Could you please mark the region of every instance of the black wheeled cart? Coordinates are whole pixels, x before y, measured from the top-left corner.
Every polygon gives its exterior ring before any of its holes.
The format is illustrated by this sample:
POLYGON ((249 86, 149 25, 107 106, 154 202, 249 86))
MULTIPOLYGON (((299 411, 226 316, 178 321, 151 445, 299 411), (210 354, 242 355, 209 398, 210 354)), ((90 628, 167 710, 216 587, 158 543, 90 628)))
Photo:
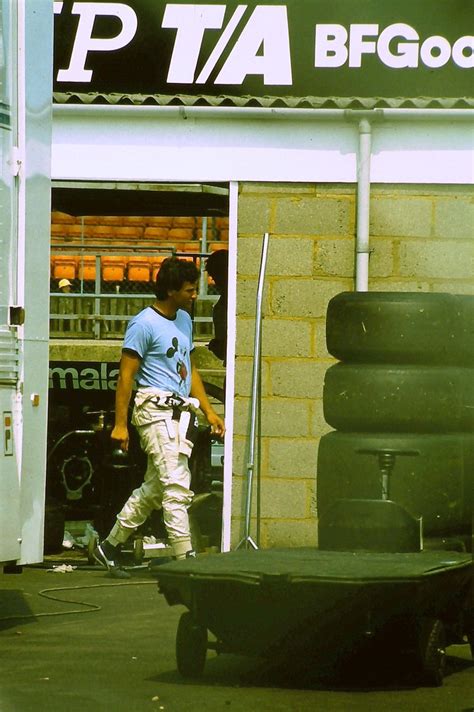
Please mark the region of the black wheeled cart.
POLYGON ((319 548, 254 550, 249 548, 216 555, 166 564, 157 571, 159 587, 170 605, 183 604, 189 609, 181 617, 177 632, 176 649, 178 670, 184 677, 203 673, 207 647, 223 652, 261 656, 275 661, 342 660, 363 654, 368 642, 395 663, 397 659, 409 663, 427 685, 441 685, 444 674, 446 645, 469 642, 474 656, 473 556, 460 546, 460 551, 424 549, 421 518, 415 517, 401 505, 389 499, 391 477, 397 455, 407 455, 408 451, 382 449, 369 451, 378 457, 382 487, 382 499, 335 499, 318 521, 319 548), (215 636, 216 642, 208 646, 208 630, 215 636))
POLYGON ((263 657, 278 662, 345 660, 363 654, 368 642, 392 662, 405 660, 426 685, 441 685, 444 677, 446 645, 468 642, 474 655, 473 561, 460 539, 460 551, 423 549, 422 519, 414 516, 400 504, 389 499, 391 478, 397 456, 418 455, 414 450, 368 449, 367 454, 378 456, 382 499, 333 499, 318 521, 319 548, 266 550, 248 548, 217 555, 165 564, 157 572, 159 587, 170 605, 184 604, 189 610, 181 616, 177 632, 176 651, 178 670, 185 678, 203 673, 207 649, 263 657), (209 645, 208 630, 217 640, 209 645))
POLYGON ((470 554, 444 551, 389 553, 326 551, 314 549, 275 549, 270 550, 241 550, 163 565, 157 572, 160 590, 170 605, 183 604, 189 609, 181 617, 177 631, 176 650, 178 671, 185 677, 200 675, 204 669, 207 649, 268 658, 274 661, 316 659, 334 654, 339 658, 360 653, 368 639, 385 645, 392 661, 398 654, 410 660, 424 684, 442 685, 445 662, 445 646, 467 640, 474 649, 474 633, 472 613, 472 558, 470 554), (208 630, 217 640, 208 644, 208 630))
POLYGON ((468 642, 474 654, 473 569, 471 546, 473 448, 471 408, 467 394, 473 378, 466 364, 472 364, 472 298, 445 295, 342 293, 329 303, 327 327, 329 353, 348 362, 331 366, 326 375, 323 400, 326 422, 342 431, 323 435, 318 454, 318 549, 258 550, 249 534, 258 405, 262 280, 269 234, 265 234, 257 302, 245 521, 245 549, 163 565, 157 572, 159 587, 170 605, 183 604, 188 608, 179 621, 176 644, 178 670, 184 677, 203 673, 207 649, 269 658, 273 662, 304 663, 363 656, 371 645, 389 665, 403 659, 426 685, 442 685, 447 645, 468 642), (439 406, 440 367, 450 371, 439 406), (381 386, 375 396, 372 380, 381 386), (208 645, 208 631, 217 639, 208 645), (400 461, 392 479, 398 457, 400 461))

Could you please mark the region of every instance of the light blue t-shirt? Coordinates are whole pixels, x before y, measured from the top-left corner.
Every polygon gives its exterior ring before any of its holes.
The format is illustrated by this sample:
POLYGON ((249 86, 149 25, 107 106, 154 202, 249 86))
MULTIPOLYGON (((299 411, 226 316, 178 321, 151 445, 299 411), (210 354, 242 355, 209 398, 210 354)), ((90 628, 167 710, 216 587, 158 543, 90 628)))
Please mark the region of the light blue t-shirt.
POLYGON ((189 396, 191 385, 191 364, 190 355, 193 348, 192 335, 192 320, 186 311, 179 309, 174 319, 168 318, 157 311, 152 307, 147 307, 131 319, 127 328, 124 339, 123 348, 134 351, 140 356, 141 360, 136 379, 137 383, 140 387, 153 387, 177 393, 185 397, 189 396))

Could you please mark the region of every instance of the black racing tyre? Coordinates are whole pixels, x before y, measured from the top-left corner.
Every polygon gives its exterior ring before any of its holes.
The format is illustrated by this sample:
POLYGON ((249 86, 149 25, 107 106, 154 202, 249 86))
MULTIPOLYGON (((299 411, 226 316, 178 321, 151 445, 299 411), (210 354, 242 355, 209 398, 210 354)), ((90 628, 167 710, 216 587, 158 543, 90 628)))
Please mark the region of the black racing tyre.
POLYGON ((439 619, 423 618, 419 621, 418 634, 418 662, 419 668, 423 682, 427 685, 434 686, 442 686, 446 664, 446 637, 444 625, 439 619))
POLYGON ((470 646, 471 656, 474 661, 474 612, 473 608, 474 598, 474 592, 471 587, 467 594, 466 608, 464 612, 464 631, 463 631, 468 643, 470 646))
POLYGON ((326 327, 327 349, 337 359, 350 362, 416 364, 461 365, 470 366, 474 360, 474 296, 435 293, 369 292, 344 292, 331 299, 328 305, 326 327))
POLYGON ((323 394, 324 417, 329 425, 340 431, 383 432, 473 432, 474 426, 474 369, 434 366, 416 366, 338 363, 326 371, 323 394))
POLYGON ((330 432, 321 438, 318 450, 317 477, 317 499, 318 517, 338 499, 379 499, 381 495, 381 476, 377 455, 367 454, 368 450, 389 449, 393 451, 412 451, 420 454, 396 456, 389 484, 389 497, 404 507, 414 516, 423 518, 424 537, 467 536, 471 533, 474 492, 474 434, 443 434, 357 433, 330 432))
POLYGON ((186 612, 181 615, 178 626, 176 640, 176 656, 178 672, 185 678, 199 677, 203 673, 204 669, 207 650, 207 629, 195 623, 190 612, 186 612))

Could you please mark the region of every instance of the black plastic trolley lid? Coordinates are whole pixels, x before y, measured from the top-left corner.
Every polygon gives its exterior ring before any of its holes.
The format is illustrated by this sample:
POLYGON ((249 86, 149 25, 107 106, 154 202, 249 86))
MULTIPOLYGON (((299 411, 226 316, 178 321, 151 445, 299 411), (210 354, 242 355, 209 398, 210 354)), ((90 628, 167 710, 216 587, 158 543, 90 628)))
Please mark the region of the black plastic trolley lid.
POLYGON ((240 550, 179 561, 160 566, 155 575, 161 583, 173 579, 189 577, 202 580, 230 580, 257 584, 266 579, 281 578, 294 583, 332 581, 355 583, 414 580, 442 573, 440 572, 473 567, 471 554, 443 551, 427 551, 416 553, 333 552, 307 548, 303 549, 292 549, 250 550, 240 550))

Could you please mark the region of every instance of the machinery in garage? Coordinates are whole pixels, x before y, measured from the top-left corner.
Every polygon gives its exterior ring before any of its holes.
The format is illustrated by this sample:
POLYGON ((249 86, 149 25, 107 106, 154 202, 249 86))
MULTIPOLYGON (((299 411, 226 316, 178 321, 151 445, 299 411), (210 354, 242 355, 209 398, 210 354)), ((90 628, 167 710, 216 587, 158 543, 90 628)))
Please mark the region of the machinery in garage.
MULTIPOLYGON (((61 552, 65 527, 78 527, 90 525, 100 538, 106 536, 113 524, 116 516, 133 489, 141 484, 146 467, 146 458, 140 447, 135 429, 130 429, 131 440, 128 455, 113 449, 110 435, 114 418, 112 394, 95 399, 89 394, 79 394, 65 390, 50 410, 46 492, 47 500, 45 539, 45 553, 53 555, 61 552)), ((206 549, 220 550, 222 520, 223 444, 211 437, 209 428, 202 423, 190 460, 191 488, 195 494, 190 511, 190 518, 195 548, 199 551, 206 549)), ((131 540, 128 559, 131 566, 142 563, 144 559, 161 558, 171 555, 166 542, 166 533, 160 513, 154 513, 131 540)), ((223 390, 212 384, 206 384, 209 396, 222 408, 223 390)), ((93 562, 92 554, 96 541, 91 537, 87 543, 88 559, 93 562)))

